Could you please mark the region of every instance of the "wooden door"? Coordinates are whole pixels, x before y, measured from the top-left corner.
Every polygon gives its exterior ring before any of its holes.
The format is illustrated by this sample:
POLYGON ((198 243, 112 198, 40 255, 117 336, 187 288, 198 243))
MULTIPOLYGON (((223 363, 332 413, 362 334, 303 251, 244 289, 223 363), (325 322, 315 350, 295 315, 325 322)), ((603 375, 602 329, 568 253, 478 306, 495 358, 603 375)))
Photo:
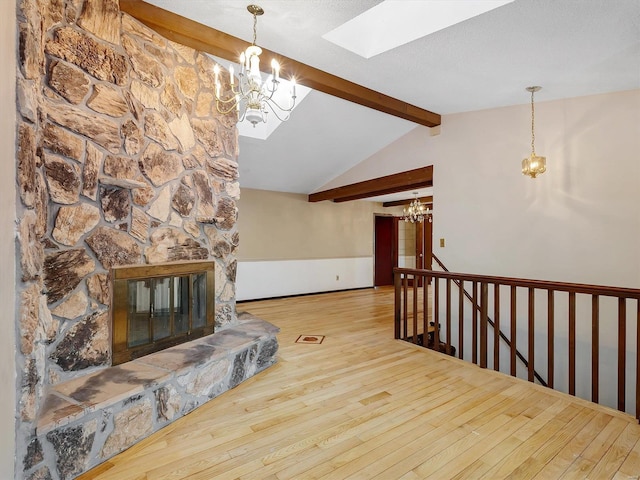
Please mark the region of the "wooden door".
POLYGON ((393 285, 394 281, 393 274, 393 268, 397 266, 398 262, 397 244, 398 234, 398 219, 388 216, 375 216, 374 251, 374 286, 393 285))
POLYGON ((423 222, 415 224, 416 226, 416 234, 415 263, 417 269, 423 269, 432 270, 432 223, 425 219, 423 222))
MULTIPOLYGON (((416 269, 423 269, 432 270, 432 225, 426 218, 423 222, 415 224, 416 226, 416 233, 415 240, 416 238, 415 259, 416 269)), ((422 278, 420 278, 418 286, 422 286, 422 278)))

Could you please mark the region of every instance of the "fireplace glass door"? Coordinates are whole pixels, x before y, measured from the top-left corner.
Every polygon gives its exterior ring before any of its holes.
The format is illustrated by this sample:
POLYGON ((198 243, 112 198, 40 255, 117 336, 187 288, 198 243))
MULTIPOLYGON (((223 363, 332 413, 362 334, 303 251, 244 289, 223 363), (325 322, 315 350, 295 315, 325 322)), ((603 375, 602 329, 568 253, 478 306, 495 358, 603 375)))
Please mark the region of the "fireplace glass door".
POLYGON ((199 262, 195 264, 160 265, 155 269, 149 266, 128 268, 114 269, 113 364, 119 364, 137 357, 208 334, 213 332, 213 262, 199 262), (202 264, 212 267, 204 271, 186 271, 202 264), (136 273, 147 275, 143 277, 136 277, 136 273))

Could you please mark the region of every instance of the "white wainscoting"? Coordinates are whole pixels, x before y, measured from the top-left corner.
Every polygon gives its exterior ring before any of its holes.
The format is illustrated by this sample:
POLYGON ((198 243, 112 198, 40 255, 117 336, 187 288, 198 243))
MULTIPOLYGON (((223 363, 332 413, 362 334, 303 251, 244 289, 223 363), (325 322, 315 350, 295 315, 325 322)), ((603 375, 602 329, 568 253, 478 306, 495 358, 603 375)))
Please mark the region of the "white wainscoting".
POLYGON ((369 287, 373 287, 373 257, 356 257, 349 258, 263 261, 239 261, 238 265, 236 285, 236 297, 238 301, 320 292, 369 287))

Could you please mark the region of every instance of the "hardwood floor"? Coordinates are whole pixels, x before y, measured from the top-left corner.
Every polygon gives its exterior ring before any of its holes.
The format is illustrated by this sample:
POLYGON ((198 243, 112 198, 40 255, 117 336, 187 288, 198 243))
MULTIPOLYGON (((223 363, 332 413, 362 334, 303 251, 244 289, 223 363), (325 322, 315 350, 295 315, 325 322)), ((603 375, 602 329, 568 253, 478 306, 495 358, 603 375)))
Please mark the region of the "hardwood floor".
POLYGON ((591 478, 638 479, 640 474, 640 427, 633 417, 469 364, 393 339, 393 291, 386 289, 364 290, 240 304, 237 310, 246 310, 281 327, 279 363, 205 405, 79 478, 83 480, 238 479, 490 479, 509 478, 522 479, 591 478), (300 335, 326 335, 322 345, 294 343, 300 335))

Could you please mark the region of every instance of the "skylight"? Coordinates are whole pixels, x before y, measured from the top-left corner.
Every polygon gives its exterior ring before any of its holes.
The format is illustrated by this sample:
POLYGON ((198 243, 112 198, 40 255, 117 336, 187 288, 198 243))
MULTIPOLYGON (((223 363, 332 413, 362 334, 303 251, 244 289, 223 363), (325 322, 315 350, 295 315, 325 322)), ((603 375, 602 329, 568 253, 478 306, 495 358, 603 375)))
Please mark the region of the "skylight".
POLYGON ((514 1, 512 0, 386 0, 324 35, 323 38, 339 46, 355 53, 367 59, 463 21, 514 1))

